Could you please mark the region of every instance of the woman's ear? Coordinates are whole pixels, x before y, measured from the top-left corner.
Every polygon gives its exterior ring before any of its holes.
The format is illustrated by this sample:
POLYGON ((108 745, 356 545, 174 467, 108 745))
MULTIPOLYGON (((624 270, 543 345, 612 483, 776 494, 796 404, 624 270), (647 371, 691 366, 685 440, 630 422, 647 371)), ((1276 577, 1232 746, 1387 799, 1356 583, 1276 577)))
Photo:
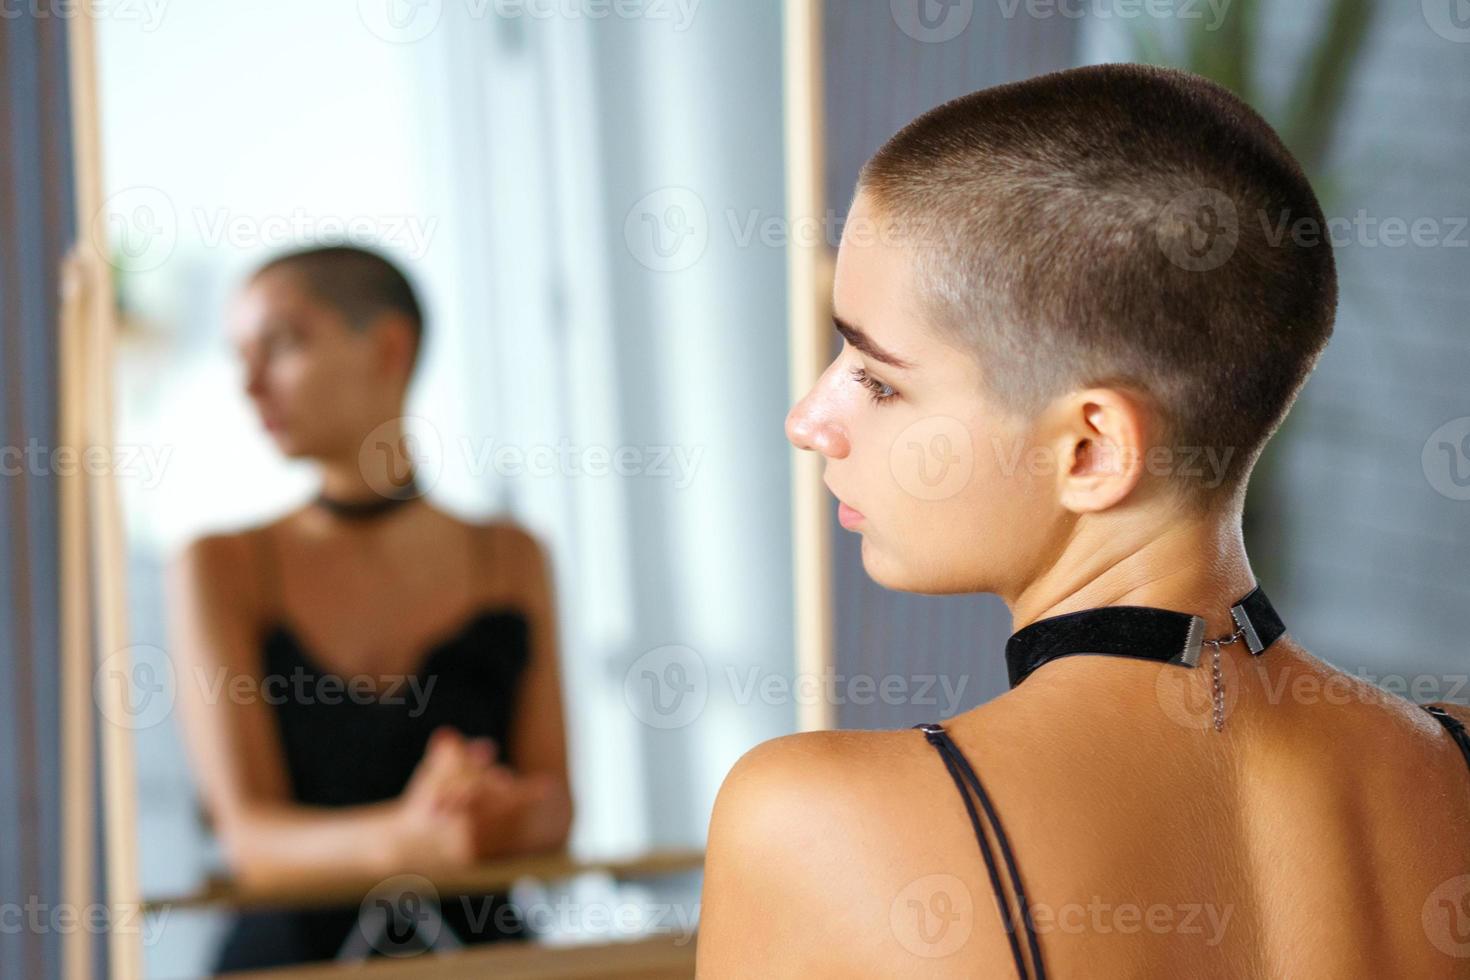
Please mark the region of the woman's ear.
POLYGON ((401 313, 385 311, 375 317, 370 328, 377 340, 379 363, 380 368, 386 376, 400 379, 406 384, 413 370, 418 342, 417 333, 408 317, 401 313))
POLYGON ((1111 388, 1095 388, 1075 393, 1067 398, 1061 417, 1062 423, 1053 443, 1057 449, 1058 500, 1068 509, 1078 513, 1103 511, 1117 504, 1131 494, 1142 479, 1148 450, 1146 409, 1142 402, 1126 392, 1111 388))

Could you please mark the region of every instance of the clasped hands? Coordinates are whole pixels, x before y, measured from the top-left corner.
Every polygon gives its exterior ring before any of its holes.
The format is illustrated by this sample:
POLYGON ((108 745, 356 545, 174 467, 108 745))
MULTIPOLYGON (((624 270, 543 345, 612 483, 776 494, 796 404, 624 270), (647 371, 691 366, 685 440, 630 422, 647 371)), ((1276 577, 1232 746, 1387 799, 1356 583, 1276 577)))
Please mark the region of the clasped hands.
POLYGON ((499 747, 489 738, 466 738, 454 728, 445 725, 433 731, 423 756, 402 793, 393 803, 395 865, 445 870, 468 866, 513 850, 529 814, 554 791, 557 779, 546 773, 519 774, 498 761, 499 747))

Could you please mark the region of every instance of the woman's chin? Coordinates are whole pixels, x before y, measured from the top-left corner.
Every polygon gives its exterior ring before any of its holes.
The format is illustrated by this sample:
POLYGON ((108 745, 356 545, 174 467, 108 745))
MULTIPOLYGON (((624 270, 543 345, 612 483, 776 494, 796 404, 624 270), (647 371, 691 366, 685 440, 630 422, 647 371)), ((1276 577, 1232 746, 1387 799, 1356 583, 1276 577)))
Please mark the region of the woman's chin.
POLYGON ((277 451, 287 458, 296 458, 304 454, 304 447, 300 444, 300 440, 294 437, 289 431, 277 429, 278 430, 268 430, 268 434, 277 451))
POLYGON ((912 586, 914 575, 902 562, 896 562, 891 554, 887 552, 869 534, 862 534, 861 555, 864 568, 869 577, 876 583, 890 590, 903 591, 914 591, 912 586))
POLYGON ((912 560, 883 549, 881 543, 864 534, 861 553, 865 572, 877 584, 889 590, 919 594, 936 595, 963 593, 974 591, 969 582, 950 576, 935 575, 921 556, 911 556, 912 560))

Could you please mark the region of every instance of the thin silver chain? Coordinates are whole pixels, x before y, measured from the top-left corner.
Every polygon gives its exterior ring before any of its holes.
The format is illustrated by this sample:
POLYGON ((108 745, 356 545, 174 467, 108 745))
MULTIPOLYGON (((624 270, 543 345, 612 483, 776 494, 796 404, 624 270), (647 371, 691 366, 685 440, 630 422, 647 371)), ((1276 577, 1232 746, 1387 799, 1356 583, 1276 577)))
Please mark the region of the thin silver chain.
POLYGON ((1235 642, 1243 637, 1245 632, 1244 627, 1240 627, 1233 634, 1221 638, 1204 640, 1202 644, 1212 646, 1213 721, 1215 730, 1219 732, 1223 730, 1225 709, 1225 693, 1224 682, 1221 670, 1221 659, 1220 648, 1235 642))

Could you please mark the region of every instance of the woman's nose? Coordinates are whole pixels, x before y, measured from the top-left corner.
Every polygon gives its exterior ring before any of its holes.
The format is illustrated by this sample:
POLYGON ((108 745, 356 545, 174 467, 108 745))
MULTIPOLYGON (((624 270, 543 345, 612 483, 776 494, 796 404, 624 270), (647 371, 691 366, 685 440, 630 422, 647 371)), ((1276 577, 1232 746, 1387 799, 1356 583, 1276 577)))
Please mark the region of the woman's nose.
POLYGON ((264 393, 264 371, 260 364, 248 362, 243 366, 244 385, 247 396, 254 398, 264 393))
POLYGON ((799 449, 818 452, 831 458, 841 458, 847 456, 849 445, 844 428, 825 407, 813 403, 813 399, 810 394, 789 411, 785 424, 785 430, 788 440, 799 449))

